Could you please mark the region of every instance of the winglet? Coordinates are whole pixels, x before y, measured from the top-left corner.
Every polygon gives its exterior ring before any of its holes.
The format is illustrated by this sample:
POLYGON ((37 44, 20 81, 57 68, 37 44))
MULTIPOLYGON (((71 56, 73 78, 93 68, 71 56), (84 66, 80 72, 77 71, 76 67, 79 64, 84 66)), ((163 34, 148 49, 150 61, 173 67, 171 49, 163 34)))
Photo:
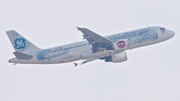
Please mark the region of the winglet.
POLYGON ((75 67, 79 64, 75 63, 74 63, 75 67))
POLYGON ((79 30, 78 31, 82 29, 79 27, 75 27, 79 30))

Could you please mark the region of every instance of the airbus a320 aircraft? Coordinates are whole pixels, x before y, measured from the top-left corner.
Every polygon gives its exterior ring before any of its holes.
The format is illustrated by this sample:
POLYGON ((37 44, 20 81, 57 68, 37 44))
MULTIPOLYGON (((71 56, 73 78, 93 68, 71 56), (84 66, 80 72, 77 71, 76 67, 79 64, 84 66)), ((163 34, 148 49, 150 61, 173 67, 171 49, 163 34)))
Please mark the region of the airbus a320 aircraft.
POLYGON ((43 49, 39 48, 15 31, 13 30, 6 31, 7 34, 15 50, 16 51, 12 53, 16 56, 8 61, 10 62, 8 63, 21 64, 48 64, 65 63, 80 60, 84 60, 80 63, 74 63, 75 67, 79 64, 84 64, 91 61, 98 59, 105 60, 105 62, 108 62, 119 63, 127 60, 126 50, 132 49, 157 43, 167 40, 173 37, 176 33, 171 30, 166 29, 163 27, 149 27, 130 31, 116 34, 107 36, 104 37, 95 33, 90 30, 85 28, 81 28, 77 27, 79 31, 83 32, 83 37, 88 41, 83 41, 69 44, 51 48, 45 49, 43 49))

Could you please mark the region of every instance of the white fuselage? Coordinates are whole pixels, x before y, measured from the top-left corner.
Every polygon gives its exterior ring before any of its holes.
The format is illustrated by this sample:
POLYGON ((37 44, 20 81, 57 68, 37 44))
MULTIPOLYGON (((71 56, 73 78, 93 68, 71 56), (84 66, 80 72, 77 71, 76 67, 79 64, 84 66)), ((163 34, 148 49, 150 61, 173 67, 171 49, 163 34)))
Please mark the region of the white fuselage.
POLYGON ((114 54, 116 54, 129 49, 133 49, 136 48, 153 44, 158 43, 164 41, 173 37, 175 33, 173 31, 166 29, 165 30, 165 31, 160 30, 161 27, 149 27, 141 29, 120 33, 112 35, 106 36, 104 37, 110 40, 115 42, 116 41, 124 39, 127 39, 127 48, 121 50, 115 51, 116 50, 111 50, 101 49, 104 51, 99 51, 95 53, 92 53, 92 45, 87 41, 83 41, 65 45, 60 46, 46 49, 44 49, 34 53, 33 55, 33 59, 29 60, 19 60, 16 58, 11 59, 10 62, 13 63, 35 64, 48 64, 63 63, 70 62, 83 59, 88 59, 101 57, 108 56, 114 54))

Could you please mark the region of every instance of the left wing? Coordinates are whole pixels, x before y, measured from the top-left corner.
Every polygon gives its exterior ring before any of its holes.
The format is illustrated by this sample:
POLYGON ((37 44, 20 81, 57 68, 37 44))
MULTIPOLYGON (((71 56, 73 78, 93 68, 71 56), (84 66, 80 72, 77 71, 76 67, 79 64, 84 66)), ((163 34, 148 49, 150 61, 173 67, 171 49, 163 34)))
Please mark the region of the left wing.
POLYGON ((81 28, 77 27, 79 31, 80 30, 84 35, 83 34, 84 38, 85 39, 92 45, 92 49, 93 53, 98 52, 96 51, 101 51, 101 48, 105 48, 111 45, 112 44, 111 40, 110 40, 95 33, 90 30, 85 28, 81 28))
POLYGON ((91 59, 84 60, 80 63, 72 63, 76 66, 75 67, 80 64, 81 65, 83 65, 84 64, 95 60, 99 58, 93 58, 91 59))
POLYGON ((95 60, 98 58, 92 58, 94 59, 90 59, 84 60, 81 64, 81 65, 95 60))
POLYGON ((105 56, 101 56, 101 57, 92 58, 90 59, 86 59, 79 63, 72 63, 76 66, 75 67, 78 65, 82 65, 87 63, 98 59, 103 60, 109 56, 103 57, 105 56))

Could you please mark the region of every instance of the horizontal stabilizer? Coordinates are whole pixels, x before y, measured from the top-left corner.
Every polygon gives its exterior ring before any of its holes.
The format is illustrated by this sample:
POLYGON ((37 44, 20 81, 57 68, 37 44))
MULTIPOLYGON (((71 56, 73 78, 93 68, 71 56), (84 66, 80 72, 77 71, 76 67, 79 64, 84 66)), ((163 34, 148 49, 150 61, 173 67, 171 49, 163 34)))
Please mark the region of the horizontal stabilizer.
POLYGON ((13 54, 17 57, 15 58, 20 59, 29 60, 33 58, 33 56, 32 55, 28 55, 20 52, 13 52, 13 54))

